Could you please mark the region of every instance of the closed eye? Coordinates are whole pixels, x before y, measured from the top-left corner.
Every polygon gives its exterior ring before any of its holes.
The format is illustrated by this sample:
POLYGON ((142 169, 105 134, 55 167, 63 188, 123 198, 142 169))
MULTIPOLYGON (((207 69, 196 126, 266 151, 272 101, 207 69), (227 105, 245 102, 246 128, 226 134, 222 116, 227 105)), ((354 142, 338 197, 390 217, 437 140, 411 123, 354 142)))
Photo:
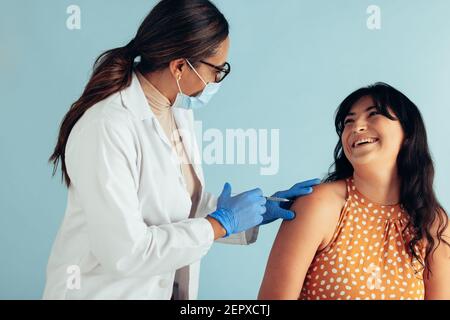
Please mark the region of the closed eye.
POLYGON ((349 123, 353 122, 354 120, 350 118, 346 119, 345 118, 344 125, 344 126, 348 124, 349 123))

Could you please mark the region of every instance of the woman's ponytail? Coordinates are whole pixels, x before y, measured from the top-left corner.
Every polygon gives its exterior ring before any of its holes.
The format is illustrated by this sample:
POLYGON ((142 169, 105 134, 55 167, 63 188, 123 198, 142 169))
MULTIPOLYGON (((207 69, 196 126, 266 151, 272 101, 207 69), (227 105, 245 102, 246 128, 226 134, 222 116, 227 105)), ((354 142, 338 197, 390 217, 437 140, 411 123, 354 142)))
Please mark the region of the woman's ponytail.
POLYGON ((144 74, 166 68, 172 60, 183 58, 188 58, 195 65, 200 61, 213 55, 221 43, 228 37, 229 29, 228 22, 219 10, 208 0, 162 0, 154 7, 141 24, 134 39, 125 46, 109 50, 101 54, 95 61, 93 73, 80 98, 71 105, 60 126, 58 139, 53 153, 49 159, 53 164, 53 175, 55 175, 59 161, 61 161, 62 179, 69 188, 70 179, 67 173, 65 161, 65 150, 69 135, 76 122, 80 119, 87 109, 111 95, 128 87, 131 83, 135 58, 140 55, 139 70, 144 74))
POLYGON ((93 73, 80 98, 72 104, 69 110, 63 119, 60 127, 58 140, 52 155, 48 160, 53 163, 53 175, 55 175, 59 160, 61 159, 62 179, 69 188, 70 184, 70 178, 67 173, 65 162, 65 149, 69 135, 76 122, 80 119, 84 112, 98 102, 119 91, 129 86, 131 82, 133 65, 135 59, 138 54, 134 46, 134 38, 126 46, 117 48, 111 49, 101 54, 95 61, 93 73))

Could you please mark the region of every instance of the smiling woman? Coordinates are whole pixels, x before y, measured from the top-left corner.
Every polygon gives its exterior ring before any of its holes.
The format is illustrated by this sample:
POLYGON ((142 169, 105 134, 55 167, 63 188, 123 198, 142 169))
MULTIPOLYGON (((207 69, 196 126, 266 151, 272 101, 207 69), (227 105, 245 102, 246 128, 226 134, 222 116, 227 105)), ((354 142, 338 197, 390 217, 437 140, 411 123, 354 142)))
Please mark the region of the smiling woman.
POLYGON ((297 199, 292 208, 298 214, 296 219, 282 224, 272 249, 258 298, 288 299, 450 299, 450 235, 447 215, 435 197, 433 189, 434 168, 428 147, 424 123, 417 107, 402 93, 386 84, 378 83, 351 93, 341 104, 336 113, 335 124, 339 139, 334 154, 335 160, 334 169, 312 195, 297 199))

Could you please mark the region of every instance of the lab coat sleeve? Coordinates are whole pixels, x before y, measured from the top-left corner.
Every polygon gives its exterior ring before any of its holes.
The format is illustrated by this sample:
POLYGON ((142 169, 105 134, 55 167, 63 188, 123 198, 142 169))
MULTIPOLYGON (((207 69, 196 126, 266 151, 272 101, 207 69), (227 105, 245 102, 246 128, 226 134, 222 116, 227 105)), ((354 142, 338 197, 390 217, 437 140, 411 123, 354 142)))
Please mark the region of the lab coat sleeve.
MULTIPOLYGON (((254 243, 257 239, 259 227, 257 226, 240 233, 233 234, 225 238, 221 238, 215 241, 215 242, 227 244, 248 245, 254 243)), ((197 215, 200 217, 204 217, 211 213, 215 211, 217 207, 217 197, 208 192, 203 192, 197 215)))
POLYGON ((139 174, 136 166, 137 154, 136 143, 131 130, 123 122, 101 119, 83 128, 71 147, 66 153, 66 162, 72 185, 82 202, 87 222, 87 231, 92 252, 104 267, 121 275, 136 274, 155 275, 173 271, 200 260, 209 250, 214 240, 214 232, 209 222, 203 218, 195 218, 169 224, 155 225, 148 225, 144 222, 138 199, 139 174))

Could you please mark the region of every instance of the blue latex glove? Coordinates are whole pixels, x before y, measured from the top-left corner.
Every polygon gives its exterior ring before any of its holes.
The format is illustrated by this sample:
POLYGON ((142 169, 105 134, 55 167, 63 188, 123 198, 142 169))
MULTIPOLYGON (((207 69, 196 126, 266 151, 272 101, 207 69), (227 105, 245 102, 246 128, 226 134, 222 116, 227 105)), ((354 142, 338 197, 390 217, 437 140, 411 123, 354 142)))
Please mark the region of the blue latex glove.
POLYGON ((263 220, 261 224, 262 225, 272 222, 280 218, 287 220, 291 220, 295 218, 295 214, 293 211, 289 210, 293 202, 297 197, 309 194, 313 191, 313 186, 320 184, 321 180, 319 179, 314 179, 302 182, 296 184, 288 190, 276 192, 272 197, 286 198, 292 201, 286 202, 279 202, 268 200, 266 204, 266 212, 263 216, 263 220))
POLYGON ((218 199, 216 211, 209 215, 220 223, 226 231, 225 238, 232 234, 241 232, 256 226, 260 224, 263 220, 263 215, 266 211, 265 205, 267 200, 263 195, 262 190, 259 188, 244 192, 235 196, 231 197, 231 186, 229 183, 225 183, 223 190, 218 199))

